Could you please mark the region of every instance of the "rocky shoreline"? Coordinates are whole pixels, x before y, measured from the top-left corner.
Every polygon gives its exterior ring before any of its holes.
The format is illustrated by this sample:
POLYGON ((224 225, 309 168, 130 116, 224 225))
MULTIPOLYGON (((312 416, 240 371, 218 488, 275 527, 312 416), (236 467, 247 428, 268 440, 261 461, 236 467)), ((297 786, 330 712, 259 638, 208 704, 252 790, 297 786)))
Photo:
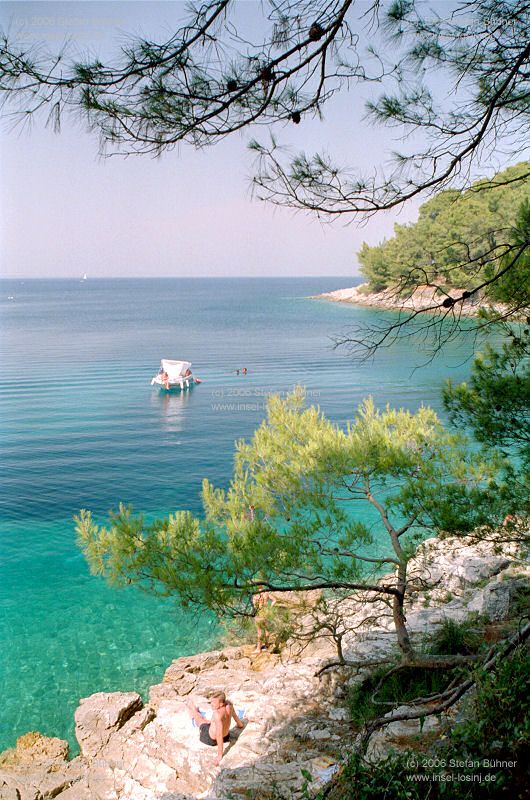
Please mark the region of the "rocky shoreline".
MULTIPOLYGON (((319 671, 337 655, 332 641, 324 636, 302 648, 291 640, 280 655, 269 653, 254 654, 251 644, 176 659, 167 669, 162 683, 152 687, 146 704, 136 692, 98 693, 82 700, 75 713, 75 730, 82 754, 68 762, 68 743, 31 732, 18 740, 17 747, 0 755, 0 800, 182 800, 247 798, 257 800, 304 797, 307 785, 313 793, 332 778, 350 751, 355 734, 350 724, 346 695, 349 687, 363 675, 340 668, 319 671), (213 749, 201 745, 185 707, 190 695, 202 706, 209 691, 224 689, 246 722, 243 730, 233 732, 220 767, 215 767, 213 749)), ((435 630, 446 619, 461 621, 476 611, 496 622, 505 618, 518 591, 528 591, 530 572, 511 547, 499 554, 492 544, 467 545, 455 538, 443 540, 432 539, 423 544, 408 569, 428 576, 429 586, 409 599, 406 619, 413 639, 435 630)), ((367 608, 351 597, 341 608, 348 620, 349 631, 342 644, 346 658, 358 660, 390 655, 396 646, 387 606, 367 608)), ((369 753, 375 759, 421 730, 417 720, 393 723, 372 737, 369 753)), ((430 717, 422 728, 436 733, 443 721, 430 717)))
MULTIPOLYGON (((379 308, 396 311, 404 310, 412 312, 430 310, 434 313, 440 313, 436 307, 447 297, 454 299, 460 298, 463 293, 462 289, 454 288, 446 291, 444 295, 439 294, 433 287, 428 285, 418 286, 414 292, 408 297, 400 297, 395 290, 389 289, 378 292, 369 291, 368 284, 364 283, 358 286, 337 290, 319 295, 314 298, 375 308, 379 308)), ((470 299, 458 304, 458 313, 465 316, 475 316, 483 306, 472 299, 470 299)), ((445 313, 448 309, 440 309, 445 313)))

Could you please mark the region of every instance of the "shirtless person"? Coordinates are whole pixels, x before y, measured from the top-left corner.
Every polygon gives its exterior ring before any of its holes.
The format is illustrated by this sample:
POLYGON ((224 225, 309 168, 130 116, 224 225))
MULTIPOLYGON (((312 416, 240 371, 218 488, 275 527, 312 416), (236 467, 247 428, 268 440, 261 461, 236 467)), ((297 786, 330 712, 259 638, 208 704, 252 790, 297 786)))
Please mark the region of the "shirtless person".
POLYGON ((244 724, 237 715, 231 702, 227 701, 225 693, 221 691, 215 691, 210 697, 209 702, 213 710, 213 715, 210 722, 206 721, 192 701, 188 700, 187 706, 190 714, 199 728, 199 738, 204 745, 217 746, 217 756, 214 762, 218 767, 223 755, 223 743, 229 741, 229 734, 231 719, 235 721, 238 728, 243 728, 244 724))
POLYGON ((267 607, 276 605, 276 600, 271 592, 264 591, 253 595, 252 600, 253 605, 256 610, 255 621, 257 636, 257 644, 254 653, 259 654, 264 647, 267 648, 269 644, 269 631, 267 627, 267 607))

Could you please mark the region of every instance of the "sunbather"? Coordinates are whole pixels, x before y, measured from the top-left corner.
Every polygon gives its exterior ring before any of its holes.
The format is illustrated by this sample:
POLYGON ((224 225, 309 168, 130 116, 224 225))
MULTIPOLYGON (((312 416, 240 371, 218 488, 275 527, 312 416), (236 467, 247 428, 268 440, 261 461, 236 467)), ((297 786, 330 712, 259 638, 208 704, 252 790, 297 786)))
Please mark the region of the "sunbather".
POLYGON ((229 741, 229 734, 231 719, 235 721, 238 728, 243 728, 244 724, 239 718, 231 702, 227 700, 224 692, 218 691, 210 695, 209 702, 213 712, 211 721, 206 721, 192 700, 188 700, 187 706, 190 714, 199 728, 199 738, 204 745, 217 746, 217 755, 214 762, 218 766, 223 756, 223 744, 229 741))

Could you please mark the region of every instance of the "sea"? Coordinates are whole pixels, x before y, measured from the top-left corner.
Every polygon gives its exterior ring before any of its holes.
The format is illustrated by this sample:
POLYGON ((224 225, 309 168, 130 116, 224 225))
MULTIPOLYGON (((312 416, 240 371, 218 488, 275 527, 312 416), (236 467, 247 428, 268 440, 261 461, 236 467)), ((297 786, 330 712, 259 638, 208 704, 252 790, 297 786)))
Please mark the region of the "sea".
POLYGON ((200 492, 203 477, 224 488, 231 477, 235 440, 249 437, 264 418, 267 394, 285 394, 297 384, 306 387, 307 399, 340 425, 353 418, 358 404, 369 394, 381 408, 387 404, 414 410, 429 403, 443 416, 440 389, 445 378, 465 379, 470 369, 471 342, 450 343, 434 361, 428 358, 420 342, 410 339, 381 350, 371 362, 355 360, 345 348, 334 348, 334 338, 359 325, 371 325, 395 319, 392 313, 310 298, 315 295, 357 283, 358 278, 321 277, 289 279, 208 279, 0 280, 1 341, 0 430, 1 463, 0 512, 0 750, 14 745, 18 736, 33 730, 68 740, 76 753, 73 716, 80 699, 98 691, 139 691, 145 697, 149 686, 160 681, 172 659, 214 647, 219 641, 220 629, 212 615, 182 610, 172 597, 156 597, 134 588, 113 589, 100 577, 91 575, 76 542, 73 517, 81 508, 90 509, 102 524, 120 501, 155 517, 181 508, 200 514, 200 492), (190 360, 202 383, 186 393, 164 393, 149 384, 163 358, 190 360))

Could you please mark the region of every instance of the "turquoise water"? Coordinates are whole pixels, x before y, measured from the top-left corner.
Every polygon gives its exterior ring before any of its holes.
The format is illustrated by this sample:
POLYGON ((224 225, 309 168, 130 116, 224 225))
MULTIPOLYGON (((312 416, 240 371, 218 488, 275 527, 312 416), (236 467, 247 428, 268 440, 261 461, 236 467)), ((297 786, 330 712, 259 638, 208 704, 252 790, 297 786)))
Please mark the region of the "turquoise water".
POLYGON ((201 481, 205 475, 218 485, 226 485, 230 474, 234 439, 250 436, 263 417, 266 392, 286 391, 298 382, 306 386, 310 397, 335 421, 344 422, 368 393, 379 403, 417 408, 423 401, 440 410, 439 386, 450 368, 453 379, 464 377, 469 368, 463 349, 447 348, 442 358, 415 372, 412 368, 423 359, 410 342, 383 351, 374 363, 354 364, 329 339, 349 325, 374 319, 374 311, 305 298, 349 283, 345 278, 212 280, 0 281, 0 309, 2 315, 0 413, 1 424, 0 567, 0 684, 3 688, 0 749, 13 745, 18 736, 32 729, 73 742, 73 714, 79 699, 96 691, 145 690, 160 679, 171 659, 215 644, 216 622, 204 615, 185 613, 171 600, 150 597, 135 589, 115 590, 90 574, 76 546, 72 516, 82 507, 92 509, 100 519, 121 500, 154 515, 185 507, 198 512, 201 481), (161 394, 149 385, 162 357, 190 359, 203 383, 188 394, 161 394), (235 370, 246 366, 249 374, 237 376, 235 370))

